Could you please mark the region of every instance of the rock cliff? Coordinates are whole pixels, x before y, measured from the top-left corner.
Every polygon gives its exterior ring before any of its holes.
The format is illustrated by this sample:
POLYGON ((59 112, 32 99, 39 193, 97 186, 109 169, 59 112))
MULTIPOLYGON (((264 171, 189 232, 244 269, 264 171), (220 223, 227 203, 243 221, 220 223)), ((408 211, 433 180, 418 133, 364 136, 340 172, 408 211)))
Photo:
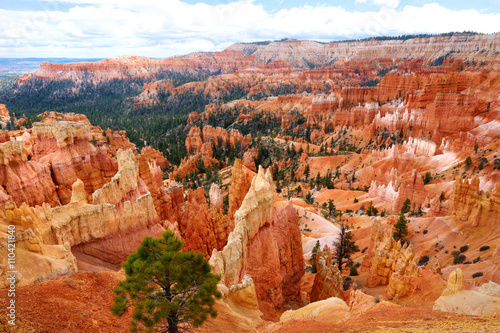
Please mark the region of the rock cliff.
POLYGON ((117 171, 117 162, 109 156, 105 148, 96 148, 89 142, 90 130, 89 124, 84 121, 76 122, 57 121, 48 123, 34 123, 32 133, 35 138, 35 144, 33 148, 33 160, 49 166, 54 182, 57 187, 57 193, 62 205, 70 202, 72 185, 78 178, 83 181, 90 201, 92 193, 106 184, 117 171))
POLYGON ((0 184, 2 187, 0 190, 0 204, 4 205, 10 201, 14 201, 19 207, 22 203, 26 203, 30 206, 40 205, 46 203, 53 205, 59 204, 59 199, 56 191, 56 187, 51 176, 51 172, 50 167, 42 163, 32 160, 28 161, 25 146, 23 141, 8 141, 0 144, 0 184))
POLYGON ((221 251, 214 250, 210 262, 215 272, 221 274, 223 283, 229 287, 239 283, 245 274, 252 276, 261 311, 272 317, 274 308, 280 308, 286 299, 293 299, 299 296, 299 281, 304 272, 300 232, 298 226, 298 218, 291 203, 277 209, 273 214, 274 188, 271 173, 260 168, 258 173, 254 178, 242 204, 234 216, 236 226, 229 236, 227 244, 221 251))

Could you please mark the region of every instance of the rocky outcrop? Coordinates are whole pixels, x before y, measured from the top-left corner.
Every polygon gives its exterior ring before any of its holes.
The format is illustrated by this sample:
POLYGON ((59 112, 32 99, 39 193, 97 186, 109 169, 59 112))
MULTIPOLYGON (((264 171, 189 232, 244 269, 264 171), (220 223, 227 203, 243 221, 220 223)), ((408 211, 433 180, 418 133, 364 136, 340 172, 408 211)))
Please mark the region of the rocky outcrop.
POLYGON ((444 311, 479 316, 487 316, 500 312, 500 286, 493 282, 486 283, 475 290, 464 290, 465 283, 463 274, 460 269, 457 269, 450 274, 448 281, 448 285, 442 295, 435 302, 433 310, 444 311))
POLYGON ((201 148, 203 144, 203 141, 201 137, 201 131, 199 127, 193 126, 190 130, 185 141, 186 147, 186 151, 191 154, 196 154, 201 152, 201 148))
POLYGON ((161 189, 165 192, 166 196, 161 204, 162 210, 166 214, 160 218, 163 220, 167 220, 172 223, 176 223, 176 222, 181 220, 184 207, 184 190, 182 184, 179 184, 174 181, 172 181, 169 185, 161 189))
POLYGON ((272 219, 272 210, 274 199, 274 190, 271 176, 269 171, 265 174, 261 167, 257 176, 253 179, 249 190, 242 205, 235 214, 235 228, 229 236, 228 243, 222 251, 214 251, 211 258, 211 263, 215 272, 221 274, 222 280, 227 286, 238 284, 240 280, 240 276, 245 266, 246 257, 248 256, 248 251, 249 243, 256 235, 263 226, 270 226, 272 219))
POLYGON ((31 253, 26 255, 26 262, 16 267, 27 283, 35 282, 42 275, 46 278, 76 270, 75 260, 71 252, 85 261, 109 268, 117 269, 122 261, 139 246, 146 235, 159 237, 164 229, 156 212, 152 198, 146 187, 138 175, 138 162, 131 151, 119 151, 119 170, 109 183, 94 194, 94 201, 89 204, 84 182, 78 179, 72 186, 72 195, 69 204, 52 208, 46 204, 32 208, 23 203, 18 209, 14 203, 6 204, 5 218, 9 223, 14 224, 26 235, 31 253))
POLYGON ((365 271, 369 271, 372 267, 373 261, 377 253, 377 249, 382 243, 386 234, 387 234, 389 226, 381 224, 380 219, 376 218, 371 222, 370 239, 369 245, 362 262, 361 266, 361 270, 365 271))
POLYGON ((59 199, 57 196, 56 187, 51 176, 50 167, 32 160, 28 161, 24 143, 23 141, 9 141, 0 144, 0 204, 4 205, 10 201, 14 201, 18 206, 25 202, 31 206, 39 205, 46 203, 54 206, 59 204, 59 199))
POLYGON ((214 183, 212 183, 209 193, 210 203, 210 208, 211 208, 217 211, 221 210, 223 207, 223 195, 221 190, 218 184, 214 183))
POLYGON ((259 306, 258 304, 257 297, 254 284, 252 279, 249 275, 245 275, 242 280, 241 284, 234 285, 229 289, 227 297, 232 303, 245 309, 258 310, 259 306))
POLYGON ((34 123, 32 132, 36 142, 33 148, 33 160, 50 166, 53 181, 57 188, 58 197, 62 204, 70 202, 72 185, 78 178, 84 182, 89 201, 93 192, 106 184, 117 171, 117 162, 110 157, 104 147, 96 148, 89 142, 90 130, 89 124, 84 121, 76 122, 58 121, 47 123, 34 123))
POLYGON ((141 155, 149 161, 150 163, 154 161, 159 167, 164 168, 168 167, 169 163, 167 159, 165 158, 161 152, 153 148, 148 146, 149 147, 144 147, 141 151, 141 155))
POLYGON ((229 144, 234 147, 238 144, 243 151, 252 143, 252 139, 250 134, 243 136, 238 130, 232 130, 228 131, 220 127, 215 128, 211 126, 206 126, 202 128, 202 132, 197 126, 192 126, 185 141, 187 153, 194 154, 202 153, 203 143, 207 144, 211 147, 213 145, 224 145, 229 144))
POLYGON ((40 233, 40 229, 45 227, 34 208, 29 207, 25 202, 17 208, 16 204, 11 202, 5 206, 5 210, 0 207, 0 225, 3 229, 0 232, 0 288, 6 288, 10 286, 11 281, 19 286, 37 282, 41 282, 61 275, 77 271, 76 259, 71 252, 69 244, 65 243, 57 245, 52 245, 43 239, 40 233), (15 281, 6 280, 11 275, 7 273, 12 270, 8 263, 9 235, 6 230, 13 230, 15 237, 15 270, 17 271, 15 281))
POLYGON ((498 186, 493 190, 491 189, 485 193, 479 190, 480 179, 476 177, 470 180, 457 178, 453 185, 453 192, 451 200, 451 214, 454 220, 466 229, 469 227, 495 227, 499 221, 500 211, 500 187, 498 186))
POLYGON ((228 236, 231 230, 220 230, 218 234, 215 229, 214 221, 209 211, 203 187, 196 190, 190 191, 187 198, 187 205, 179 225, 181 235, 185 243, 184 250, 199 252, 204 254, 208 259, 214 249, 221 250, 224 246, 228 236), (221 242, 217 242, 220 236, 221 242))
POLYGON ((395 177, 390 177, 393 178, 387 185, 382 184, 375 180, 371 182, 368 194, 369 198, 378 198, 383 200, 383 202, 387 202, 391 204, 391 208, 390 213, 399 213, 406 199, 409 199, 412 204, 415 204, 415 209, 422 205, 427 198, 427 194, 421 174, 414 169, 411 176, 409 179, 403 179, 398 186, 398 182, 395 177))
POLYGON ((228 216, 233 219, 235 212, 240 208, 243 201, 249 189, 251 184, 251 180, 244 171, 242 166, 242 162, 240 159, 236 159, 232 168, 231 184, 229 188, 229 203, 228 216))
POLYGON ((123 151, 119 149, 117 158, 119 170, 107 184, 93 193, 92 198, 92 203, 96 205, 104 203, 109 203, 117 207, 120 212, 123 208, 124 202, 127 201, 133 203, 141 196, 149 192, 147 187, 143 180, 139 176, 139 162, 131 150, 123 151))
POLYGON ((416 276, 418 267, 414 252, 413 245, 409 245, 406 243, 402 246, 400 241, 395 241, 391 232, 384 231, 384 234, 382 242, 377 248, 370 270, 370 275, 367 281, 367 286, 371 288, 380 285, 385 285, 390 284, 391 286, 388 290, 393 290, 393 296, 397 293, 396 289, 392 285, 397 283, 396 278, 401 278, 401 276, 416 276))
POLYGON ((254 177, 250 188, 241 206, 234 216, 235 220, 235 227, 229 236, 227 244, 222 251, 214 250, 210 262, 215 273, 221 274, 223 283, 229 287, 238 283, 243 276, 247 274, 252 277, 259 302, 259 307, 263 313, 272 317, 274 308, 280 308, 286 299, 293 299, 299 296, 299 281, 304 272, 300 232, 298 225, 298 218, 291 203, 277 208, 273 213, 274 193, 274 187, 271 174, 260 168, 258 174, 254 177))
POLYGON ((244 166, 255 172, 257 171, 255 160, 257 158, 258 154, 258 149, 256 148, 252 148, 254 149, 249 149, 244 153, 242 162, 244 166))
POLYGON ((1 127, 5 126, 10 119, 9 111, 8 110, 4 104, 0 104, 0 123, 1 127))
POLYGON ((465 279, 462 270, 458 268, 455 270, 449 275, 447 284, 447 288, 443 291, 442 296, 446 296, 454 294, 460 291, 464 288, 465 284, 465 279))
POLYGON ((333 264, 333 256, 331 251, 326 245, 323 249, 318 251, 316 255, 316 264, 317 272, 314 279, 314 282, 311 294, 311 302, 315 302, 333 297, 340 297, 341 293, 343 290, 343 279, 337 266, 333 264))
POLYGON ((324 322, 339 322, 345 318, 348 314, 349 308, 345 302, 341 299, 336 297, 332 297, 327 299, 311 303, 299 309, 285 311, 280 318, 280 323, 294 322, 298 320, 305 319, 324 322))

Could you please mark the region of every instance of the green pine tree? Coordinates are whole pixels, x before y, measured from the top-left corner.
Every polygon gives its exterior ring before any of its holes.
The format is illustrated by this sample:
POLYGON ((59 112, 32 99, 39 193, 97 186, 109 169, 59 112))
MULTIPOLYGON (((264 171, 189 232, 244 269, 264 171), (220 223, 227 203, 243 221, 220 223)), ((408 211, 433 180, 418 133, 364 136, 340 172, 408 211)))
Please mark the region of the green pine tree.
POLYGON ((407 221, 403 213, 401 213, 399 217, 398 221, 394 226, 395 230, 393 234, 393 238, 397 241, 398 240, 402 240, 408 233, 407 221))
POLYGON ((352 263, 351 255, 357 252, 359 252, 359 248, 352 239, 353 239, 352 231, 348 231, 348 226, 341 221, 340 224, 339 241, 333 244, 336 248, 334 257, 337 263, 338 268, 341 273, 342 271, 342 267, 346 264, 351 268, 353 261, 352 263))
POLYGON ((408 198, 404 201, 403 206, 401 210, 402 211, 400 212, 404 214, 410 211, 410 205, 411 203, 409 198, 408 198))
POLYGON ((304 175, 305 179, 308 179, 310 174, 310 168, 308 164, 305 167, 303 175, 304 175))
POLYGON ((123 265, 127 278, 119 283, 113 291, 117 295, 111 310, 114 315, 121 317, 127 312, 129 307, 134 306, 130 330, 134 332, 139 331, 150 331, 170 333, 175 333, 199 326, 210 316, 217 317, 217 312, 213 307, 215 300, 223 295, 216 289, 220 276, 211 273, 211 266, 201 253, 187 252, 181 252, 183 242, 175 237, 173 231, 164 231, 162 238, 154 239, 150 237, 146 237, 137 251, 131 254, 123 265))
POLYGON ((318 240, 315 245, 312 251, 312 254, 311 259, 313 263, 312 264, 312 273, 316 273, 317 272, 316 261, 316 257, 317 253, 320 249, 320 244, 319 240, 318 240))

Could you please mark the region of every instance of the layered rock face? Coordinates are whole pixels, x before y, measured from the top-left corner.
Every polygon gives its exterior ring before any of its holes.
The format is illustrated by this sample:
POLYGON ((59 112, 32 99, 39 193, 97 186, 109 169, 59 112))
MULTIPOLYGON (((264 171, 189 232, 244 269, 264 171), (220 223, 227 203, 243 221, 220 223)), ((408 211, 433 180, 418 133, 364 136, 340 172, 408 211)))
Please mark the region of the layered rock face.
POLYGON ((49 165, 55 185, 57 186, 57 194, 62 204, 68 203, 71 198, 71 189, 72 185, 78 178, 84 182, 89 201, 91 194, 109 181, 117 171, 118 167, 116 161, 109 156, 105 148, 96 148, 89 142, 90 132, 90 128, 88 123, 83 121, 79 122, 57 121, 49 123, 34 123, 32 133, 36 138, 36 143, 33 148, 33 160, 49 165))
POLYGON ((410 199, 411 203, 416 205, 416 207, 423 204, 428 195, 425 189, 423 180, 421 174, 413 170, 411 177, 408 179, 398 180, 397 174, 395 173, 389 178, 392 178, 387 185, 383 184, 375 180, 372 181, 369 189, 368 196, 371 198, 378 198, 391 204, 391 213, 399 213, 406 199, 410 199))
POLYGON ((205 126, 202 131, 197 127, 195 126, 191 128, 186 140, 186 149, 189 153, 194 154, 202 153, 203 143, 208 143, 209 145, 216 144, 226 145, 227 143, 234 147, 238 143, 240 144, 242 150, 246 149, 251 144, 252 140, 251 135, 243 136, 238 130, 232 130, 228 132, 224 129, 219 127, 215 128, 211 126, 205 126))
MULTIPOLYGON (((110 182, 94 193, 92 202, 88 202, 88 196, 83 181, 79 179, 72 184, 72 195, 68 204, 52 208, 47 203, 33 208, 24 203, 18 207, 13 203, 6 203, 2 219, 4 224, 15 224, 18 235, 19 248, 27 250, 19 253, 23 263, 16 267, 20 274, 19 283, 26 284, 51 278, 58 274, 64 274, 76 270, 76 263, 73 253, 87 264, 116 269, 127 256, 138 247, 146 235, 157 237, 165 230, 156 212, 153 200, 146 185, 139 176, 139 163, 132 152, 119 150, 118 155, 119 170, 110 182)), ((5 241, 7 237, 2 237, 1 242, 5 241)), ((172 227, 166 223, 164 227, 172 227)), ((5 246, 2 251, 7 251, 5 246)))
POLYGON ((236 159, 232 168, 231 185, 229 188, 229 205, 228 214, 229 218, 233 219, 236 212, 241 206, 244 199, 250 188, 251 180, 248 176, 243 169, 242 162, 240 159, 236 159))
POLYGON ((10 201, 14 201, 18 206, 25 202, 30 206, 40 205, 46 203, 53 205, 59 204, 59 199, 56 191, 56 187, 51 176, 51 172, 50 167, 32 160, 28 161, 25 146, 23 141, 10 141, 0 144, 0 204, 4 205, 10 201))
POLYGON ((138 163, 131 151, 119 151, 118 159, 119 170, 109 183, 93 194, 93 203, 87 203, 83 183, 80 179, 74 183, 71 202, 65 206, 52 208, 45 206, 36 209, 41 216, 45 216, 46 221, 43 223, 49 228, 44 239, 49 239, 58 244, 67 242, 76 251, 109 263, 118 264, 122 262, 130 252, 136 249, 146 234, 160 235, 164 229, 159 223, 159 219, 154 206, 153 200, 144 183, 139 177, 138 170, 138 163))
POLYGON ((188 195, 186 207, 179 225, 180 232, 185 243, 184 250, 193 251, 203 253, 208 260, 213 250, 222 250, 226 244, 228 236, 232 230, 231 222, 227 217, 220 214, 214 209, 209 211, 205 197, 203 187, 196 190, 190 191, 188 195))
POLYGON ((15 284, 19 286, 42 281, 53 278, 60 275, 78 271, 77 270, 76 260, 71 251, 69 244, 52 244, 44 239, 41 230, 45 227, 42 220, 34 208, 30 207, 25 203, 17 207, 15 203, 11 202, 5 205, 5 210, 0 206, 0 225, 2 229, 0 233, 0 288, 6 288, 11 284, 7 279, 9 275, 8 248, 8 235, 7 231, 15 225, 15 252, 16 256, 15 267, 17 272, 15 284))
MULTIPOLYGON (((334 63, 340 66, 348 67, 350 62, 368 62, 377 60, 384 65, 392 64, 394 59, 422 59, 425 64, 451 51, 455 59, 482 61, 498 58, 500 43, 498 34, 484 35, 455 34, 451 36, 441 36, 430 38, 417 38, 406 40, 400 40, 345 42, 323 44, 311 41, 290 40, 274 42, 267 45, 243 44, 235 44, 221 52, 195 53, 184 56, 164 59, 153 59, 135 56, 122 56, 89 63, 56 64, 52 63, 42 63, 39 70, 32 74, 28 74, 18 79, 18 83, 26 83, 33 78, 41 80, 68 79, 78 82, 85 80, 97 83, 105 80, 124 79, 131 76, 143 78, 153 78, 165 71, 165 67, 174 72, 200 74, 217 72, 230 73, 253 66, 265 69, 288 69, 292 67, 309 68, 309 64, 322 65, 334 63)), ((153 90, 151 86, 145 86, 145 92, 153 90)))
POLYGON ((258 174, 253 180, 250 188, 241 206, 234 216, 235 220, 235 227, 229 236, 227 244, 222 251, 214 251, 210 260, 214 272, 221 274, 223 282, 228 287, 239 283, 243 276, 247 274, 251 276, 254 282, 260 309, 265 313, 271 314, 274 308, 278 308, 282 306, 285 299, 296 298, 300 295, 298 283, 304 272, 300 232, 298 225, 298 218, 291 203, 277 208, 273 214, 274 188, 271 173, 260 168, 258 174))

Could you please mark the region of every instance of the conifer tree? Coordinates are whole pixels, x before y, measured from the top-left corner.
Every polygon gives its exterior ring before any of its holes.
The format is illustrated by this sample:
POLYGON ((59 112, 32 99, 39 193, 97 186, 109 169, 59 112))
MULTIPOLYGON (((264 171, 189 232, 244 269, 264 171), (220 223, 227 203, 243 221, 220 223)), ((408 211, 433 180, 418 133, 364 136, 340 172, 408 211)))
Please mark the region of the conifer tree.
POLYGON ((401 212, 398 221, 394 226, 395 230, 393 234, 393 238, 397 241, 403 239, 408 233, 407 222, 403 212, 401 212))
POLYGON ((404 201, 403 206, 401 210, 402 211, 400 212, 404 214, 410 211, 410 205, 411 203, 409 198, 408 198, 404 201))
POLYGON ((310 168, 308 163, 305 167, 304 172, 303 174, 306 179, 308 179, 310 174, 310 168))
POLYGON ((317 253, 320 248, 320 244, 319 240, 318 240, 315 245, 312 251, 312 254, 311 259, 313 263, 312 264, 312 273, 316 273, 317 272, 316 259, 317 253))
POLYGON ((333 244, 336 248, 335 252, 334 257, 336 261, 339 271, 342 272, 342 267, 346 264, 350 267, 352 263, 351 255, 357 252, 359 252, 359 248, 352 239, 353 237, 352 233, 348 229, 347 225, 341 221, 340 224, 339 240, 333 244))
POLYGON ((161 238, 155 239, 146 237, 137 251, 131 254, 123 265, 127 278, 119 283, 113 291, 117 295, 111 310, 114 315, 121 317, 127 312, 129 307, 135 307, 132 313, 131 332, 148 331, 172 333, 191 331, 191 326, 197 327, 203 323, 209 316, 216 317, 217 313, 213 307, 215 299, 222 296, 216 286, 221 277, 211 273, 211 266, 201 253, 187 252, 180 252, 184 243, 175 237, 173 231, 165 231, 161 238))
POLYGON ((328 202, 327 208, 328 212, 328 216, 331 218, 335 215, 336 209, 336 208, 332 199, 329 199, 328 202))

